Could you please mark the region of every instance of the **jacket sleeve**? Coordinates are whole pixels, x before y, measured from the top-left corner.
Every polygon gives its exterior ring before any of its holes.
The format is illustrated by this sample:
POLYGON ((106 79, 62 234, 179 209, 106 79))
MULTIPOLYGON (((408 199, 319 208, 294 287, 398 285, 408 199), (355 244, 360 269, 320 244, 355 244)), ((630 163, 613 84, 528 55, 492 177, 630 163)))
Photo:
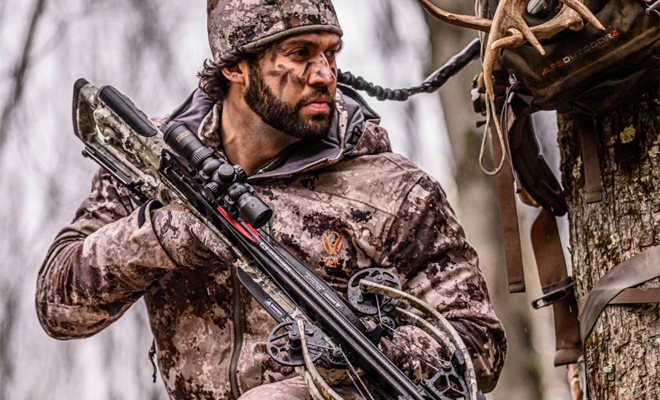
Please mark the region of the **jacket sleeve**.
POLYGON ((60 339, 70 339, 90 336, 100 331, 117 319, 147 290, 152 283, 175 265, 163 251, 153 230, 150 217, 150 202, 137 209, 133 209, 126 190, 117 188, 108 172, 101 168, 93 178, 91 193, 78 209, 72 223, 60 231, 51 246, 38 274, 36 300, 38 318, 45 331, 51 336, 60 339))
POLYGON ((427 176, 423 176, 407 195, 390 229, 380 264, 385 268, 393 268, 397 270, 402 280, 404 290, 432 305, 452 324, 464 341, 471 355, 477 376, 479 388, 485 392, 493 391, 504 363, 507 347, 506 336, 502 325, 492 309, 484 277, 479 269, 477 254, 467 241, 463 231, 439 184, 427 176))

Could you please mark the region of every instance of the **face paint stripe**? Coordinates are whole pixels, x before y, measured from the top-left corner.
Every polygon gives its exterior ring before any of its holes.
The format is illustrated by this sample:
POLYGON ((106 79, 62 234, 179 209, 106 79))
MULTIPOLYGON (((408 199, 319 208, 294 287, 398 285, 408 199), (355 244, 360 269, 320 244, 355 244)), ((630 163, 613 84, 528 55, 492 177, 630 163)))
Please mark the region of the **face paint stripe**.
POLYGON ((289 76, 290 75, 290 71, 286 71, 282 76, 280 80, 280 96, 282 96, 282 94, 286 85, 287 85, 289 76))
POLYGON ((302 75, 303 77, 307 76, 307 75, 313 64, 312 62, 308 62, 306 65, 302 75))

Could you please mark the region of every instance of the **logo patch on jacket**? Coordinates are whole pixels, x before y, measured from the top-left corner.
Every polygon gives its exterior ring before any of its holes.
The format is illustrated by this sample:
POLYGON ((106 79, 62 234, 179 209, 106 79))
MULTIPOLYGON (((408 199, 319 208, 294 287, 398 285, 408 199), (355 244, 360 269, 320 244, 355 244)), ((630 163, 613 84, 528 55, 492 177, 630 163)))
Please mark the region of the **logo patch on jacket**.
POLYGON ((323 235, 322 244, 326 255, 322 257, 323 261, 325 267, 329 269, 337 269, 340 265, 339 253, 342 251, 343 247, 342 238, 340 234, 334 231, 323 235))

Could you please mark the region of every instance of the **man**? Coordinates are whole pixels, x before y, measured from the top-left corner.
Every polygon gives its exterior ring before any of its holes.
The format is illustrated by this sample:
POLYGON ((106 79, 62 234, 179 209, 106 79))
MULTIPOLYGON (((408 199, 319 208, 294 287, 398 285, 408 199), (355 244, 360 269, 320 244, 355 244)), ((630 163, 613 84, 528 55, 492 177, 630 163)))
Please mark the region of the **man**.
MULTIPOLYGON (((458 330, 471 353, 482 391, 493 390, 503 364, 506 350, 505 334, 491 307, 477 259, 438 184, 403 157, 392 154, 386 132, 378 126, 378 116, 350 89, 337 90, 336 54, 342 48, 341 32, 331 0, 211 0, 208 5, 209 35, 214 61, 205 65, 199 89, 161 125, 162 129, 183 121, 208 145, 217 149, 218 154, 243 167, 258 195, 275 210, 268 228, 271 235, 339 292, 345 294, 348 278, 361 269, 378 266, 396 271, 404 284, 404 290, 436 306, 458 330)), ((238 283, 230 268, 234 253, 179 204, 161 207, 153 201, 137 208, 106 171, 100 170, 94 178, 91 195, 83 202, 72 223, 58 234, 39 273, 36 308, 42 325, 51 336, 65 340, 96 334, 122 315, 139 297, 145 297, 155 338, 161 375, 172 399, 233 399, 308 398, 304 382, 292 368, 279 366, 267 354, 264 341, 275 323, 238 283)), ((382 350, 417 381, 427 370, 395 349, 404 344, 398 335, 393 342, 382 340, 382 350)), ((439 346, 416 327, 398 327, 399 333, 418 342, 427 352, 439 352, 439 346)), ((337 379, 338 391, 350 399, 355 395, 337 379)))

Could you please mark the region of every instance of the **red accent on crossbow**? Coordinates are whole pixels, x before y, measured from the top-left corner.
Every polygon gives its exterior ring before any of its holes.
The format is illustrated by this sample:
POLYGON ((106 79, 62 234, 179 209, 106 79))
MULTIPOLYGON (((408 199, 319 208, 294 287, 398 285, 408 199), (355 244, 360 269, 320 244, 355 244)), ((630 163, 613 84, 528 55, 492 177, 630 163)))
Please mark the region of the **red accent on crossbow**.
POLYGON ((231 217, 229 215, 222 207, 218 207, 217 209, 226 220, 237 230, 245 237, 256 244, 256 239, 260 239, 258 232, 249 224, 246 221, 242 224, 237 221, 231 217), (247 230, 251 231, 248 234, 247 230))

